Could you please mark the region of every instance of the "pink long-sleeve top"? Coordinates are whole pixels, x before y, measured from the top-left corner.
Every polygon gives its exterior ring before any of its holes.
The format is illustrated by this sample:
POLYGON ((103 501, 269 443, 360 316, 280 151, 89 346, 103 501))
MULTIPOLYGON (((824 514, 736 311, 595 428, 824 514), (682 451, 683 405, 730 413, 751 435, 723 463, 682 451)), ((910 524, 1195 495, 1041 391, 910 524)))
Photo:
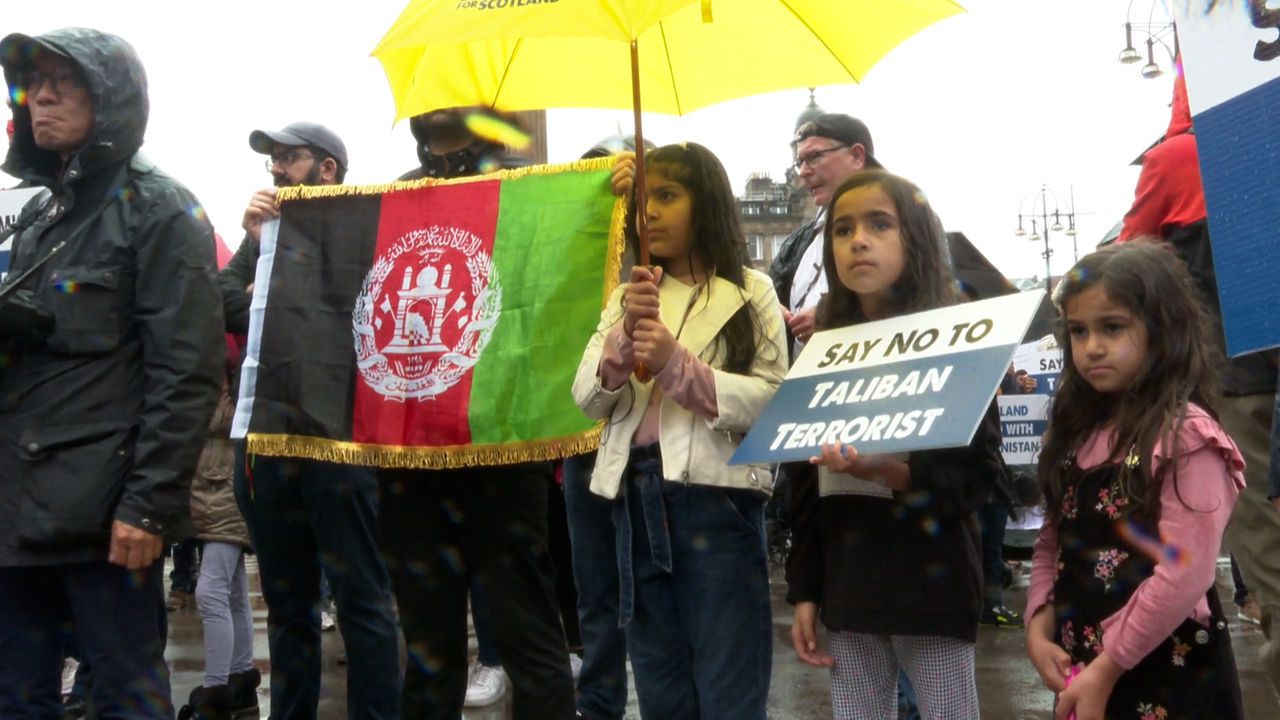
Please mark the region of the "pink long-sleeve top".
MULTIPOLYGON (((1243 457, 1230 437, 1202 408, 1192 405, 1179 435, 1177 446, 1177 488, 1169 481, 1161 487, 1159 536, 1183 549, 1183 562, 1159 562, 1151 576, 1139 584, 1125 606, 1102 622, 1102 644, 1107 654, 1122 667, 1130 670, 1189 617, 1208 627, 1210 616, 1206 593, 1216 580, 1216 564, 1224 531, 1237 498, 1245 486, 1243 457)), ((1051 604, 1058 550, 1056 528, 1047 522, 1036 539, 1025 617, 1029 619, 1045 605, 1051 604)), ((1114 442, 1114 431, 1099 431, 1090 436, 1076 454, 1077 466, 1086 470, 1110 461, 1114 442)), ((1160 443, 1154 450, 1152 466, 1157 472, 1173 459, 1160 443)))
MULTIPOLYGON (((675 350, 664 368, 653 376, 656 386, 641 422, 632 440, 632 444, 639 446, 656 442, 659 438, 661 400, 665 395, 692 413, 710 419, 718 417, 714 372, 711 367, 702 361, 677 342, 675 350)), ((608 389, 616 389, 628 381, 636 366, 632 341, 625 333, 621 321, 610 330, 605 342, 599 370, 602 386, 608 389)))

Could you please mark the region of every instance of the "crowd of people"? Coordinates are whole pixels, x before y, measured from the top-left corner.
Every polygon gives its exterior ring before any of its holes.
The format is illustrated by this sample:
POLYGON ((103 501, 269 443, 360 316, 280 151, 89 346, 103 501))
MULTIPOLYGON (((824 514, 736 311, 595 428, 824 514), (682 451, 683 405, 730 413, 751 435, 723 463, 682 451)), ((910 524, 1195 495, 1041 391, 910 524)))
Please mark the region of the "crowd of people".
MULTIPOLYGON (((1264 354, 1226 361, 1194 141, 1183 95, 1165 141, 1150 150, 1121 242, 1084 257, 1053 289, 1063 361, 1038 472, 1047 518, 1036 542, 1025 616, 1004 607, 988 556, 1006 517, 995 486, 1006 474, 995 398, 968 446, 873 456, 836 443, 808 461, 769 468, 727 463, 812 334, 965 302, 952 271, 943 225, 921 189, 882 166, 866 124, 846 115, 823 114, 800 125, 791 141, 798 175, 820 211, 783 244, 768 275, 750 268, 730 180, 713 151, 691 142, 652 148, 644 167, 647 202, 638 207, 633 143, 614 137, 586 151, 585 157, 615 156, 612 191, 630 201, 625 233, 631 251, 646 239, 653 264, 628 268, 583 349, 571 392, 582 411, 610 428, 597 452, 564 460, 442 470, 394 470, 249 454, 229 437, 263 223, 279 216, 276 187, 343 184, 349 161, 343 140, 315 121, 250 133, 249 147, 266 157, 274 186, 254 193, 243 216, 244 240, 220 270, 215 235, 190 191, 139 155, 148 115, 145 71, 124 39, 89 29, 0 39, 0 65, 12 96, 13 130, 3 171, 42 190, 16 222, 0 327, 0 718, 62 718, 58 678, 66 658, 77 658, 95 718, 257 718, 261 677, 254 665, 246 556, 254 553, 268 614, 270 716, 315 718, 321 690, 322 611, 332 605, 345 650, 350 718, 459 718, 465 704, 496 700, 509 680, 515 718, 623 718, 630 667, 644 719, 765 719, 774 647, 764 510, 772 493, 782 496, 793 541, 785 572, 795 656, 828 672, 835 718, 896 719, 903 699, 923 718, 979 718, 974 652, 979 623, 1026 628, 1026 652, 1063 718, 1242 718, 1239 681, 1214 577, 1225 534, 1263 608, 1261 624, 1270 639, 1280 619, 1280 476, 1269 476, 1276 368, 1264 354), (204 683, 175 704, 164 657, 168 625, 162 558, 169 546, 183 548, 167 609, 194 599, 204 624, 204 683), (468 609, 480 649, 476 663, 468 657, 468 609)), ((401 179, 463 177, 523 164, 500 143, 473 134, 460 108, 412 118, 419 163, 401 179)), ((1280 688, 1280 644, 1266 644, 1266 672, 1280 688)))

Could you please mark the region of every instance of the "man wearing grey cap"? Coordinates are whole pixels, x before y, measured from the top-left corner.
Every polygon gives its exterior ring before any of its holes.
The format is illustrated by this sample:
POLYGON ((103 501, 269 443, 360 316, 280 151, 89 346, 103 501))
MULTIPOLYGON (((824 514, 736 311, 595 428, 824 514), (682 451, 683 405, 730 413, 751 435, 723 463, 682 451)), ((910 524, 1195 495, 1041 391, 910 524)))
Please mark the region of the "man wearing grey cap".
MULTIPOLYGON (((268 628, 271 663, 271 715, 282 718, 315 718, 321 689, 320 588, 322 571, 331 589, 348 660, 346 705, 348 718, 388 719, 400 717, 399 627, 392 610, 390 579, 380 557, 376 538, 378 490, 377 479, 371 469, 312 460, 262 456, 247 458, 242 443, 237 448, 235 491, 257 553, 263 595, 268 608, 268 628)), ((255 130, 249 137, 250 148, 267 157, 266 166, 276 186, 255 192, 242 219, 246 235, 238 251, 219 276, 228 333, 246 333, 262 223, 280 215, 274 188, 295 185, 341 185, 349 165, 345 145, 332 130, 311 122, 295 122, 278 131, 255 130)))
POLYGON ((816 305, 827 289, 822 267, 822 244, 813 240, 821 237, 827 205, 833 192, 846 178, 867 167, 881 168, 874 156, 872 139, 866 124, 846 114, 825 113, 797 128, 792 144, 797 174, 819 208, 817 217, 788 236, 774 260, 769 272, 780 300, 796 354, 813 333, 816 305))
POLYGON ((28 203, 17 222, 9 280, 0 309, 0 601, 0 718, 61 717, 58 677, 69 632, 93 668, 92 701, 100 717, 173 718, 169 672, 164 660, 163 544, 182 534, 189 521, 189 486, 221 384, 223 333, 215 276, 214 235, 193 194, 141 156, 149 109, 145 71, 135 52, 122 38, 86 28, 68 28, 33 37, 15 34, 0 39, 0 65, 14 105, 14 135, 2 167, 5 172, 43 190, 28 203))

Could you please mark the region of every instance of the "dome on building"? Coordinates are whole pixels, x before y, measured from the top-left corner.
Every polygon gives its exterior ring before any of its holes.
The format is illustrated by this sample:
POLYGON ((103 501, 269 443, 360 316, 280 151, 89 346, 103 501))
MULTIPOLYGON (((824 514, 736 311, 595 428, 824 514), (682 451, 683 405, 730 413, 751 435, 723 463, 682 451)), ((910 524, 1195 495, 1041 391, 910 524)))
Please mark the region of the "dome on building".
POLYGON ((815 119, 826 112, 817 105, 814 95, 815 93, 815 88, 809 88, 810 97, 808 105, 805 108, 799 115, 796 120, 795 127, 798 130, 802 125, 815 119))

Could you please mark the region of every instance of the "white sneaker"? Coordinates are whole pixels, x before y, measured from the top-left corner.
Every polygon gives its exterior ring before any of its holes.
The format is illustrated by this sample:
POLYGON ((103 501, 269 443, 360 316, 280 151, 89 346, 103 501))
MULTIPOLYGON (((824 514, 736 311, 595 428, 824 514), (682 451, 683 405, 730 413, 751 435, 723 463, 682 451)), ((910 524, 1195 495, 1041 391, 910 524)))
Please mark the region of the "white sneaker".
POLYGON ((498 701, 504 696, 506 689, 505 675, 501 667, 490 667, 475 663, 470 670, 464 703, 464 707, 482 707, 490 705, 498 701))
POLYGON ((581 656, 574 653, 569 653, 569 659, 572 677, 576 682, 579 677, 583 664, 583 660, 581 656))
POLYGON ((66 658, 64 664, 62 675, 61 692, 62 696, 68 696, 71 692, 74 686, 75 678, 79 663, 73 658, 66 658))
POLYGON ((336 616, 333 611, 326 609, 321 611, 321 621, 320 626, 322 631, 333 631, 336 627, 336 616))

